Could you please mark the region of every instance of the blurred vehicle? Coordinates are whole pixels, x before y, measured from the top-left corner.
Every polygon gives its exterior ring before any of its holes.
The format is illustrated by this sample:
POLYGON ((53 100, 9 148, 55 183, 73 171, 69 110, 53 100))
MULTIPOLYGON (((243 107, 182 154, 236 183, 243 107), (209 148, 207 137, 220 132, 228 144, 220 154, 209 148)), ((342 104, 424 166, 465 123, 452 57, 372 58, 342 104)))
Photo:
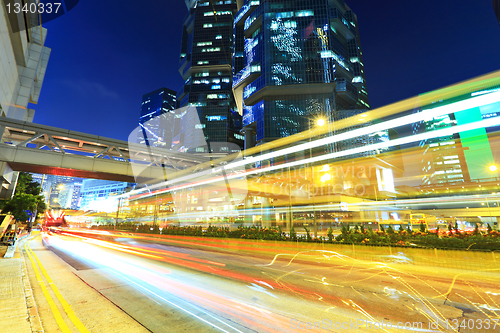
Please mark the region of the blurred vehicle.
POLYGON ((430 230, 431 229, 435 229, 438 225, 436 217, 432 215, 422 214, 410 214, 409 219, 409 221, 413 229, 418 228, 421 224, 425 224, 426 228, 430 230))

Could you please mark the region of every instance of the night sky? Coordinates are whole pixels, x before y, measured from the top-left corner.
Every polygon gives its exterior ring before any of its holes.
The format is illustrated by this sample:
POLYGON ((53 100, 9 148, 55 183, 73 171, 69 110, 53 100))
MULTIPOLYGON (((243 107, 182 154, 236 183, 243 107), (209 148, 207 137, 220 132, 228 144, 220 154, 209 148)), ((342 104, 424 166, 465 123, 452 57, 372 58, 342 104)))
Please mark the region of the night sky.
MULTIPOLYGON (((52 51, 38 105, 32 107, 36 110, 34 122, 118 139, 127 140, 129 133, 137 126, 142 95, 162 86, 178 91, 183 82, 178 70, 182 23, 188 12, 183 0, 156 0, 124 1, 81 0, 77 6, 67 14, 43 25, 48 29, 46 44, 52 51)), ((500 69, 500 28, 490 0, 421 0, 417 2, 400 0, 349 0, 345 1, 357 15, 358 19, 370 105, 375 108, 500 69)))

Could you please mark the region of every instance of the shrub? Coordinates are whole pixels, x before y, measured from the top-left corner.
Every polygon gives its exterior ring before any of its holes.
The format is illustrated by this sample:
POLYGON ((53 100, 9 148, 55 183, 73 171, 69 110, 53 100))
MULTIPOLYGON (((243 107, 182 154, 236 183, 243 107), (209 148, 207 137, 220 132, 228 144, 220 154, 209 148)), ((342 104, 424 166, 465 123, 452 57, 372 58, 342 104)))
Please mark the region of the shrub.
POLYGON ((297 240, 297 235, 295 231, 293 224, 290 230, 290 239, 294 241, 297 240))
POLYGON ((312 240, 312 238, 308 229, 306 229, 308 228, 304 226, 304 228, 306 232, 306 240, 309 242, 313 241, 312 240))
POLYGON ((387 230, 387 233, 391 235, 394 234, 394 231, 391 225, 390 224, 387 230))
POLYGON ((343 222, 341 225, 341 233, 342 235, 346 235, 348 232, 348 228, 346 228, 346 227, 343 222))
POLYGON ((333 242, 333 230, 331 226, 330 227, 327 232, 328 240, 330 243, 333 242))
POLYGON ((475 227, 474 232, 473 230, 474 235, 478 235, 480 234, 479 227, 479 226, 476 222, 475 227))
MULTIPOLYGON (((406 245, 413 243, 419 246, 431 248, 445 248, 487 250, 500 250, 500 232, 492 229, 491 225, 487 225, 489 233, 482 235, 477 224, 473 232, 456 232, 444 237, 434 237, 434 231, 430 233, 419 231, 409 233, 405 230, 395 232, 391 225, 387 229, 387 234, 381 225, 381 231, 375 232, 368 226, 368 232, 361 228, 361 232, 357 231, 350 233, 348 224, 342 224, 342 233, 335 237, 331 226, 327 232, 328 242, 332 243, 336 241, 345 243, 387 245, 406 245)), ((271 240, 288 240, 309 242, 313 241, 310 231, 305 227, 306 235, 297 235, 293 226, 290 230, 290 236, 285 235, 279 226, 275 228, 263 228, 259 226, 240 226, 236 229, 230 231, 229 228, 209 225, 205 230, 199 226, 166 226, 161 233, 165 235, 180 235, 204 237, 216 237, 271 240)), ((116 225, 116 229, 142 233, 158 233, 159 229, 157 225, 140 224, 135 222, 126 222, 116 225)), ((115 224, 96 226, 92 228, 106 230, 114 230, 115 224)), ((453 231, 453 227, 450 223, 447 229, 453 231)), ((325 237, 318 237, 318 241, 324 241, 325 237)), ((436 228, 436 235, 438 235, 439 228, 436 228)))

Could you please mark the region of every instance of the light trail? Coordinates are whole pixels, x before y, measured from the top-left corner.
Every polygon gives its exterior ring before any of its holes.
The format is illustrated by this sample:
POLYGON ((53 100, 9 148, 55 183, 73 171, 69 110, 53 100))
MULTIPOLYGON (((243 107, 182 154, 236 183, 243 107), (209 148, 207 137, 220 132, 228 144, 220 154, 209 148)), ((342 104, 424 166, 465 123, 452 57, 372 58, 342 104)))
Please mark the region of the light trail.
MULTIPOLYGON (((65 252, 69 252, 83 261, 105 267, 119 278, 164 304, 168 304, 196 320, 223 332, 245 332, 251 328, 258 332, 281 331, 290 325, 290 318, 297 318, 296 307, 311 307, 310 318, 302 317, 305 321, 314 321, 320 313, 337 322, 339 317, 356 318, 356 314, 362 315, 369 324, 379 323, 382 317, 402 321, 383 309, 390 305, 391 309, 404 307, 403 313, 415 322, 426 322, 439 317, 440 330, 451 331, 442 326, 443 321, 451 318, 440 307, 443 301, 435 296, 444 294, 456 274, 436 266, 427 266, 426 257, 435 261, 434 252, 402 248, 403 255, 411 260, 411 264, 395 262, 387 255, 373 254, 365 259, 362 246, 350 255, 346 252, 350 247, 328 245, 331 250, 310 249, 311 247, 325 245, 264 242, 255 243, 239 240, 176 236, 134 236, 116 232, 105 235, 97 233, 87 233, 78 234, 78 230, 67 230, 61 229, 57 232, 76 233, 77 237, 56 234, 48 239, 50 243, 65 252), (180 245, 180 252, 148 246, 143 243, 125 245, 115 241, 99 239, 95 242, 85 242, 84 234, 90 237, 109 237, 118 239, 151 240, 171 246, 180 245), (168 257, 175 257, 176 261, 165 261, 161 258, 142 258, 138 252, 168 257), (190 259, 198 259, 214 263, 221 262, 226 266, 190 264, 190 259), (254 253, 265 255, 270 260, 260 259, 255 263, 254 253), (218 252, 203 252, 196 249, 201 246, 218 252), (167 269, 159 265, 162 261, 172 266, 167 269), (193 275, 184 273, 185 268, 195 271, 193 275), (249 266, 243 263, 241 258, 253 263, 249 266), (245 256, 233 256, 234 250, 245 256), (193 253, 184 253, 189 247, 193 253), (433 273, 439 269, 441 274, 433 273)), ((478 284, 489 292, 488 297, 498 297, 498 274, 492 275, 490 282, 479 281, 474 277, 481 273, 476 271, 458 281, 454 281, 454 291, 448 296, 455 298, 461 294, 477 306, 487 313, 494 302, 488 302, 482 297, 478 303, 474 298, 478 284)), ((482 269, 486 272, 489 268, 483 263, 482 269)), ((446 268, 445 258, 440 258, 446 268)))
MULTIPOLYGON (((290 162, 279 165, 268 166, 268 167, 256 169, 226 175, 225 180, 229 180, 267 172, 320 162, 362 153, 391 147, 426 140, 433 138, 449 136, 458 133, 482 128, 486 128, 500 126, 500 117, 483 120, 467 124, 460 125, 405 137, 375 144, 369 145, 309 158, 303 160, 290 162)), ((196 182, 192 182, 194 175, 189 177, 172 180, 157 186, 168 186, 188 179, 192 181, 186 185, 176 185, 159 190, 153 193, 142 194, 140 198, 147 198, 162 193, 180 190, 197 186, 210 184, 221 180, 223 176, 208 179, 196 182)))
MULTIPOLYGON (((278 170, 305 164, 309 164, 379 149, 387 148, 449 135, 481 128, 500 126, 500 120, 496 118, 483 120, 472 123, 460 125, 392 140, 324 155, 278 165, 247 171, 242 170, 230 173, 233 169, 241 168, 251 163, 259 162, 294 153, 354 138, 376 132, 434 118, 444 115, 495 103, 500 101, 500 92, 493 92, 488 94, 481 95, 457 102, 427 110, 417 113, 382 122, 382 123, 365 127, 292 147, 235 162, 198 173, 185 176, 151 186, 148 190, 164 187, 168 188, 148 194, 143 194, 140 198, 145 198, 162 192, 178 190, 194 186, 206 185, 221 180, 223 176, 214 177, 197 182, 193 179, 207 177, 225 170, 229 172, 224 178, 228 180, 265 172, 278 170), (174 185, 185 181, 189 184, 179 185, 174 185)), ((142 192, 139 190, 130 192, 131 195, 137 195, 142 192)))
POLYGON ((71 332, 71 331, 65 322, 56 306, 54 301, 48 292, 47 288, 41 277, 40 272, 41 271, 67 315, 68 317, 80 333, 90 333, 90 331, 86 328, 73 311, 56 286, 50 277, 45 268, 30 246, 31 241, 40 235, 37 235, 26 242, 24 246, 26 252, 31 262, 44 296, 48 303, 54 317, 60 329, 64 332, 71 332))

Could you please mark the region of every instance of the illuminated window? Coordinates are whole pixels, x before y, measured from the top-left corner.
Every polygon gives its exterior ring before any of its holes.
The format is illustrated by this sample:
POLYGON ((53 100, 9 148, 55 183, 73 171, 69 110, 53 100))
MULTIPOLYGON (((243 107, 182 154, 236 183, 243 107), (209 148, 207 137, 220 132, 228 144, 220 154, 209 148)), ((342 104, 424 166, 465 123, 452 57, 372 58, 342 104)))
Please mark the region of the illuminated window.
POLYGON ((294 16, 294 12, 283 12, 279 13, 276 13, 276 18, 289 18, 294 16))
MULTIPOLYGON (((219 11, 215 12, 215 15, 219 16, 224 15, 230 15, 233 13, 230 11, 219 11)), ((204 14, 205 18, 207 16, 214 16, 214 12, 205 12, 204 14)))
POLYGON ((261 67, 260 64, 253 64, 255 65, 251 65, 250 70, 250 72, 259 72, 261 71, 261 67))
POLYGON ((207 94, 207 99, 224 99, 228 97, 228 95, 226 94, 209 94, 208 96, 207 94))
POLYGON ((200 51, 204 52, 216 52, 220 51, 220 48, 216 47, 217 48, 213 48, 203 49, 200 51))
POLYGON ((219 116, 221 115, 214 116, 208 116, 207 114, 206 119, 209 121, 218 121, 227 120, 227 117, 225 116, 219 116))
POLYGON ((297 17, 301 17, 314 16, 314 11, 308 10, 302 10, 304 11, 299 11, 295 12, 295 16, 297 17))

